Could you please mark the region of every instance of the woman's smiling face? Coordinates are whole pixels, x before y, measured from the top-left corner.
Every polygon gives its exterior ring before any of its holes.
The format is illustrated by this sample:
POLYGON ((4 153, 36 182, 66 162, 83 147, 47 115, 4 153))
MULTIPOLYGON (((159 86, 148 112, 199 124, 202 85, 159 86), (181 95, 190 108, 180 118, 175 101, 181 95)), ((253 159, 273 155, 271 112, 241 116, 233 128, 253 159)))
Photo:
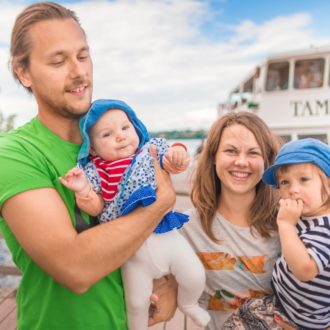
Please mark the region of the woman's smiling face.
POLYGON ((221 182, 221 193, 242 194, 255 194, 256 186, 261 179, 264 169, 264 161, 260 146, 252 132, 243 125, 233 124, 223 130, 219 145, 215 159, 216 171, 218 177, 221 182))

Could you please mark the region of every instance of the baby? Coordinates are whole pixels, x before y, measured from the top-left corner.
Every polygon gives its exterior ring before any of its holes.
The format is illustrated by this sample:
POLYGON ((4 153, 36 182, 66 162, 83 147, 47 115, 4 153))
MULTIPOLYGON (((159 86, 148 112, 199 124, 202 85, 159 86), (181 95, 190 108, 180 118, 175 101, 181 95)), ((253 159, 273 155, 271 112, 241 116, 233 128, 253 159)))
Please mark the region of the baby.
MULTIPOLYGON (((146 128, 129 106, 122 101, 114 100, 96 100, 92 105, 88 112, 81 120, 80 125, 83 141, 78 157, 78 168, 71 169, 61 181, 66 187, 74 191, 79 208, 93 216, 97 215, 100 223, 110 221, 126 214, 139 206, 148 206, 156 200, 156 183, 154 175, 153 159, 149 152, 150 143, 157 147, 159 161, 162 167, 170 173, 178 173, 183 171, 189 166, 189 156, 184 144, 176 143, 169 147, 164 139, 149 139, 146 128)), ((205 282, 205 271, 200 261, 183 236, 177 231, 189 218, 183 214, 172 211, 166 215, 151 235, 140 248, 122 267, 129 330, 142 330, 147 329, 150 298, 152 293, 153 279, 159 278, 170 273, 174 275, 178 284, 178 305, 182 312, 191 317, 194 322, 200 326, 205 326, 209 320, 209 314, 198 305, 198 300, 204 288, 205 282)))
POLYGON ((264 182, 278 189, 281 197, 279 211, 277 217, 277 222, 282 251, 282 255, 276 263, 273 271, 272 284, 274 291, 274 295, 249 300, 240 307, 224 324, 223 329, 251 329, 255 330, 272 329, 281 329, 273 319, 279 317, 296 329, 303 329, 314 330, 318 329, 329 330, 330 326, 330 147, 316 139, 309 138, 301 140, 292 141, 284 145, 275 159, 275 163, 266 170, 263 175, 264 182))

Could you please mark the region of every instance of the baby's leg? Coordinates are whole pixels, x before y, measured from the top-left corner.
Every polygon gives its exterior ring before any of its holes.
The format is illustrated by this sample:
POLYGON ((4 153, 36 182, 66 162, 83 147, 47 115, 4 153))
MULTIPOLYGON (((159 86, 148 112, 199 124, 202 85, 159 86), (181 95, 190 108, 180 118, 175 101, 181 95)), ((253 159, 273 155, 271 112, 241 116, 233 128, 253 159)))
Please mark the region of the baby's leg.
POLYGON ((148 324, 148 314, 150 302, 150 297, 152 293, 153 281, 153 274, 149 269, 147 264, 143 264, 135 260, 129 260, 122 266, 122 278, 123 276, 125 294, 128 325, 129 330, 147 330, 148 324))
POLYGON ((178 284, 178 306, 181 311, 187 315, 198 325, 203 327, 206 326, 210 319, 210 317, 208 313, 198 305, 198 301, 205 287, 205 271, 202 264, 184 237, 179 234, 174 244, 175 248, 175 253, 173 253, 170 269, 172 274, 174 275, 178 284))

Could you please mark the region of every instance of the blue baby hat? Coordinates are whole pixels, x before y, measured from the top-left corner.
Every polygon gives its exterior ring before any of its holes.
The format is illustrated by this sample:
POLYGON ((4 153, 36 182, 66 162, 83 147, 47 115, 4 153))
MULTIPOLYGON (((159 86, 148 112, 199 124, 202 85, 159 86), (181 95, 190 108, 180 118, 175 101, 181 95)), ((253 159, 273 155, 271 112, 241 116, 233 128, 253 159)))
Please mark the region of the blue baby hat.
POLYGON ((138 149, 140 149, 145 143, 149 141, 149 135, 146 128, 142 122, 138 119, 133 109, 124 102, 120 100, 104 99, 100 99, 94 101, 91 106, 87 113, 80 119, 80 130, 83 140, 78 156, 78 162, 81 166, 85 166, 89 160, 90 148, 90 144, 89 131, 92 126, 97 122, 104 113, 110 110, 114 109, 118 109, 124 111, 127 115, 132 123, 139 137, 139 144, 138 149))

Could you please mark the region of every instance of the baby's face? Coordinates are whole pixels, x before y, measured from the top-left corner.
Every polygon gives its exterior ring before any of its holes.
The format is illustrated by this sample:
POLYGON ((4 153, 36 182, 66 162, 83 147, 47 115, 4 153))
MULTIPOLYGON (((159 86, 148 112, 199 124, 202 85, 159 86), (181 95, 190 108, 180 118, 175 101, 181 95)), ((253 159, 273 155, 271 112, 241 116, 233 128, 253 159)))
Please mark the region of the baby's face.
POLYGON ((317 216, 325 213, 324 201, 324 197, 322 193, 322 181, 317 168, 313 163, 304 163, 300 164, 289 165, 284 169, 279 168, 277 171, 277 179, 281 198, 285 199, 302 200, 303 204, 303 210, 302 215, 307 216, 317 216))
POLYGON ((113 109, 105 113, 90 130, 89 134, 91 143, 91 155, 98 156, 107 161, 113 161, 132 156, 135 152, 139 144, 139 138, 133 125, 130 121, 125 112, 121 110, 113 109))

